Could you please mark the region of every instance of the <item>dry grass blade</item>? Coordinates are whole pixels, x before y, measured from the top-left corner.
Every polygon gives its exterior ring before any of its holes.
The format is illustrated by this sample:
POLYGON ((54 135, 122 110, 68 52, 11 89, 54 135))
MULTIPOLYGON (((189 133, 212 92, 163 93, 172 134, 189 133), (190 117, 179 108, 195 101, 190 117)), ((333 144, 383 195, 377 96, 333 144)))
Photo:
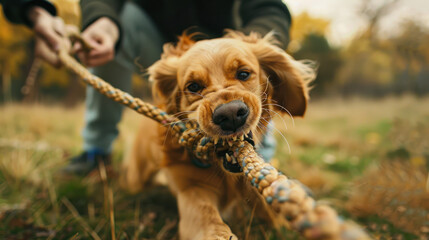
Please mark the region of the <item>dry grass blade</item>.
POLYGON ((48 176, 45 176, 47 189, 48 189, 49 197, 50 200, 55 214, 55 216, 58 220, 60 217, 60 212, 57 200, 57 195, 56 190, 51 178, 48 178, 48 176))
POLYGON ((140 198, 138 198, 135 210, 134 212, 135 216, 134 220, 136 228, 135 232, 134 233, 133 239, 138 239, 138 237, 142 231, 143 230, 140 226, 140 198))
POLYGON ((76 234, 72 236, 73 237, 69 239, 72 240, 77 239, 77 238, 79 234, 80 233, 76 233, 76 234))
POLYGON ((165 224, 159 232, 156 237, 157 240, 159 240, 166 239, 166 235, 168 231, 172 229, 177 223, 177 221, 175 220, 168 220, 168 218, 165 224))
POLYGON ((101 160, 99 163, 99 170, 101 178, 103 183, 104 195, 105 199, 107 199, 107 204, 109 212, 110 225, 111 229, 111 236, 112 240, 116 239, 115 230, 115 226, 114 207, 113 190, 109 187, 107 179, 107 173, 105 165, 101 160))
POLYGON ((76 209, 73 205, 68 199, 64 198, 60 199, 63 203, 73 215, 86 232, 90 234, 93 239, 97 240, 101 240, 101 239, 95 231, 91 229, 91 228, 88 224, 80 215, 76 209))
POLYGON ((244 239, 249 239, 250 232, 251 228, 252 222, 253 221, 256 207, 256 205, 255 205, 252 210, 248 226, 247 225, 244 239))

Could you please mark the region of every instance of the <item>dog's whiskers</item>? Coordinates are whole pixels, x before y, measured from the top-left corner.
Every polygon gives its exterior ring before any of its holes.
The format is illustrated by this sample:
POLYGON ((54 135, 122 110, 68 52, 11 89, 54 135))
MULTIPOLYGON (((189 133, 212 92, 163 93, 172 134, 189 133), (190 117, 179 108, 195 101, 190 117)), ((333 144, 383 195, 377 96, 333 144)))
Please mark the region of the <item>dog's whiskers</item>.
POLYGON ((178 118, 184 115, 192 114, 193 113, 197 111, 183 111, 173 114, 174 117, 178 118))
POLYGON ((295 123, 294 118, 290 112, 289 110, 288 110, 284 107, 278 104, 272 103, 268 103, 262 106, 275 106, 280 108, 281 109, 282 109, 287 112, 289 116, 290 116, 292 120, 293 126, 295 126, 295 123))
POLYGON ((268 89, 269 83, 269 76, 266 77, 266 82, 264 91, 262 91, 266 93, 268 89))
POLYGON ((177 116, 184 113, 192 113, 196 111, 194 110, 190 111, 181 111, 173 114, 173 116, 177 116))
POLYGON ((258 143, 261 139, 258 139, 258 135, 261 135, 263 138, 263 136, 266 131, 266 126, 262 125, 264 124, 258 123, 256 127, 258 127, 254 130, 256 131, 254 132, 258 134, 253 134, 253 137, 255 141, 256 139, 258 143))
POLYGON ((171 130, 173 129, 173 125, 171 124, 164 124, 164 126, 168 125, 167 132, 164 138, 163 143, 162 145, 165 146, 165 144, 168 138, 170 131, 171 130))
POLYGON ((188 118, 184 118, 180 120, 185 123, 185 124, 189 122, 193 121, 196 119, 188 118))
POLYGON ((269 81, 268 83, 268 77, 266 83, 267 84, 262 84, 259 86, 263 87, 261 86, 265 85, 264 89, 261 93, 260 98, 261 96, 261 102, 265 102, 268 98, 267 90, 269 85, 268 86, 269 81))
MULTIPOLYGON (((288 129, 285 119, 280 114, 273 110, 268 108, 261 108, 264 110, 272 112, 275 114, 282 120, 283 124, 284 125, 286 130, 288 129)), ((269 113, 270 115, 270 117, 272 117, 271 113, 269 113)))
POLYGON ((264 89, 263 92, 266 93, 269 85, 269 76, 267 76, 266 79, 265 83, 258 85, 265 88, 264 89))
POLYGON ((262 92, 260 98, 261 96, 261 102, 263 103, 267 101, 268 99, 268 94, 266 92, 262 92))
MULTIPOLYGON (((288 147, 289 154, 291 154, 291 148, 289 143, 286 138, 280 130, 278 129, 273 125, 273 129, 278 132, 285 141, 288 147)), ((261 116, 261 120, 265 121, 268 125, 269 123, 269 121, 268 121, 262 117, 261 116)))

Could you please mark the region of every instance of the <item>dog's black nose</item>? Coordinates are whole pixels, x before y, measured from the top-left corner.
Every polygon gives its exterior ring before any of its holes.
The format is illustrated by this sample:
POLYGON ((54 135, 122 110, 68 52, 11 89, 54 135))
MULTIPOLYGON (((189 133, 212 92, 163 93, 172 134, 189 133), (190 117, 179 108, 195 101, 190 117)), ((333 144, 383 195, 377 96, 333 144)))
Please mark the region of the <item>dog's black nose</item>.
POLYGON ((212 119, 215 124, 220 126, 222 130, 235 132, 239 128, 244 125, 249 114, 249 109, 246 104, 239 100, 235 100, 228 103, 223 104, 217 107, 214 111, 212 119))

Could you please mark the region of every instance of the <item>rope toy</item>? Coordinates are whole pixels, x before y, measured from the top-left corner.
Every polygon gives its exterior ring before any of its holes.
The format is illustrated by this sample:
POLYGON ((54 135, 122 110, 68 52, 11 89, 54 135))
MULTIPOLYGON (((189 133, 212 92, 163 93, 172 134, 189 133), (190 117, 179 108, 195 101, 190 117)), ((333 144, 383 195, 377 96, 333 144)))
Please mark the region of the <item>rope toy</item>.
POLYGON ((166 126, 170 126, 174 131, 179 143, 193 153, 200 161, 207 162, 219 148, 229 149, 230 157, 236 160, 249 181, 258 191, 271 207, 273 211, 286 220, 290 227, 308 239, 330 239, 357 240, 372 239, 358 226, 352 222, 341 219, 331 207, 317 203, 305 190, 302 184, 296 180, 292 180, 267 163, 256 153, 252 144, 241 139, 224 140, 221 144, 197 131, 199 123, 189 122, 185 124, 178 119, 169 115, 157 107, 143 101, 115 88, 98 77, 93 75, 64 50, 60 50, 59 57, 62 63, 69 69, 82 78, 84 82, 90 85, 107 97, 132 109, 166 126))

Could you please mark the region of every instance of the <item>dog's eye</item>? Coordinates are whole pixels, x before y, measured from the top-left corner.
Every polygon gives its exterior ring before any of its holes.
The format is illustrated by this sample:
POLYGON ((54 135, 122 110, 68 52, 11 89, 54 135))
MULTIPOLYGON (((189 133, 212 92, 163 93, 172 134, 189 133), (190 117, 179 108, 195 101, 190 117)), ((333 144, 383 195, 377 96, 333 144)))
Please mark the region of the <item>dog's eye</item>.
POLYGON ((241 70, 237 71, 236 75, 236 79, 243 81, 247 80, 250 76, 252 74, 248 71, 244 70, 241 70))
POLYGON ((200 91, 203 87, 197 83, 194 82, 190 83, 187 87, 187 89, 191 92, 196 92, 200 91))

